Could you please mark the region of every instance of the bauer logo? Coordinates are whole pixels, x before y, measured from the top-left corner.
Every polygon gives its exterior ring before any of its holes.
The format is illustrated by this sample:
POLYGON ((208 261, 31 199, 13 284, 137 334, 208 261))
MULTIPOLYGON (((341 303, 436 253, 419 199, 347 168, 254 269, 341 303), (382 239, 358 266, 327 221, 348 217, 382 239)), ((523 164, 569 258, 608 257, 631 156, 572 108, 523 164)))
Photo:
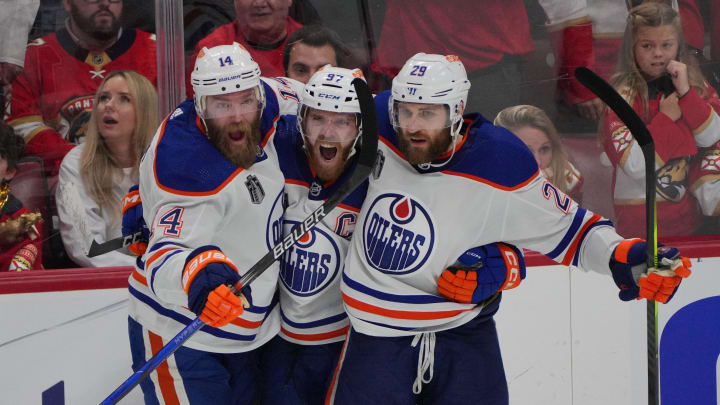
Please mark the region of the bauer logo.
POLYGON ((434 231, 433 222, 429 214, 420 202, 403 195, 392 193, 386 193, 378 196, 370 206, 363 224, 363 248, 366 260, 374 268, 384 273, 391 274, 405 274, 415 271, 424 265, 432 254, 434 242, 434 231))
MULTIPOLYGON (((285 287, 293 294, 300 296, 307 296, 316 294, 324 289, 335 279, 341 267, 341 257, 339 248, 331 236, 324 230, 316 227, 304 234, 295 244, 286 251, 281 260, 280 267, 280 278, 285 287)), ((285 234, 289 234, 294 226, 300 222, 287 220, 283 223, 285 234)))

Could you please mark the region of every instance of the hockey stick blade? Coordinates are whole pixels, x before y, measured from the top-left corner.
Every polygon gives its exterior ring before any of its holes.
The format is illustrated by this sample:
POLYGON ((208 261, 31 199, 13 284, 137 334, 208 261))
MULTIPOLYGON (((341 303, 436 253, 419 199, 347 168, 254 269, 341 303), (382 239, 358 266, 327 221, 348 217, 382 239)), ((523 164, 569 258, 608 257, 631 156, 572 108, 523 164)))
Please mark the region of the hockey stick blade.
MULTIPOLYGON (((656 180, 654 143, 650 133, 643 121, 627 102, 618 94, 616 90, 596 74, 586 67, 579 67, 574 71, 576 79, 602 100, 618 117, 627 127, 641 148, 645 160, 646 192, 646 229, 647 263, 648 267, 657 267, 657 219, 655 186, 656 180)), ((646 310, 647 337, 648 379, 648 404, 653 405, 659 404, 659 382, 657 314, 657 305, 655 301, 648 300, 646 310)))
POLYGON ((100 244, 93 239, 89 250, 86 257, 95 257, 127 246, 142 239, 142 231, 139 231, 133 234, 116 238, 100 244))
MULTIPOLYGON (((233 289, 238 295, 244 286, 248 285, 259 276, 302 236, 321 221, 324 217, 354 190, 368 178, 373 169, 377 155, 378 138, 376 113, 371 92, 364 80, 356 78, 352 82, 358 96, 361 112, 362 128, 361 145, 354 171, 345 183, 320 207, 301 223, 292 228, 291 232, 276 245, 243 275, 233 289)), ((115 404, 119 401, 178 349, 193 335, 206 324, 196 317, 192 322, 181 331, 105 399, 100 405, 115 404)))

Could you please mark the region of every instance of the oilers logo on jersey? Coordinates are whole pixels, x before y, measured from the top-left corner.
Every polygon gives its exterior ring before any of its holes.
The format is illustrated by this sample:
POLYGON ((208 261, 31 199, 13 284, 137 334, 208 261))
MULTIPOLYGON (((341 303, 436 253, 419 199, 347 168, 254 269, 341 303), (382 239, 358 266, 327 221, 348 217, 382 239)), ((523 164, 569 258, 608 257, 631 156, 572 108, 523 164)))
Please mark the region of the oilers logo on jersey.
MULTIPOLYGON (((315 227, 303 235, 284 255, 280 264, 280 278, 287 289, 292 293, 299 296, 308 296, 316 294, 328 286, 335 278, 340 271, 341 265, 340 250, 333 238, 325 231, 319 227, 315 227)), ((286 234, 290 233, 292 228, 300 222, 285 220, 284 225, 286 234)))
POLYGON ((363 223, 363 248, 366 260, 372 267, 384 273, 396 275, 410 273, 419 269, 430 258, 435 240, 435 233, 432 219, 427 211, 420 202, 408 196, 395 193, 380 194, 371 204, 363 223))
POLYGON ((281 241, 283 233, 282 232, 284 208, 283 206, 284 198, 284 192, 280 192, 275 198, 268 221, 266 229, 266 241, 268 249, 271 250, 281 241))

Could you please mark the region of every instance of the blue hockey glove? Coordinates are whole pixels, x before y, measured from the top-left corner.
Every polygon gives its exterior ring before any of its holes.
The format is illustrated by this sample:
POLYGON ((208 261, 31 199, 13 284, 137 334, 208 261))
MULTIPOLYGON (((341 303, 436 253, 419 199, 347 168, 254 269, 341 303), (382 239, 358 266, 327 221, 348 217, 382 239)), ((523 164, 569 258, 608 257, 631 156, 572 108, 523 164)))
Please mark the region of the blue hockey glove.
POLYGON ((236 296, 227 286, 241 287, 237 284, 241 278, 234 264, 216 246, 205 246, 192 251, 186 261, 182 279, 182 284, 188 296, 188 308, 196 314, 207 324, 214 327, 222 327, 242 314, 244 310, 252 305, 251 298, 251 291, 249 286, 243 287, 241 296, 236 296))
POLYGON ((149 230, 144 220, 142 202, 140 197, 138 185, 134 185, 130 189, 122 201, 122 233, 123 237, 129 236, 141 231, 141 236, 128 246, 128 250, 132 253, 138 256, 143 255, 146 250, 149 239, 149 230))
POLYGON ((630 239, 622 241, 615 249, 610 262, 611 273, 616 284, 620 289, 619 298, 624 301, 644 298, 664 303, 668 302, 676 292, 682 279, 688 277, 691 273, 690 269, 691 265, 689 258, 679 256, 678 248, 658 246, 658 268, 648 268, 647 264, 646 243, 643 239, 630 239))
POLYGON ((489 298, 497 292, 517 287, 526 276, 526 269, 524 259, 521 252, 514 246, 502 243, 493 243, 470 249, 463 253, 453 265, 443 271, 438 281, 438 289, 439 293, 449 299, 457 302, 477 304, 489 298))

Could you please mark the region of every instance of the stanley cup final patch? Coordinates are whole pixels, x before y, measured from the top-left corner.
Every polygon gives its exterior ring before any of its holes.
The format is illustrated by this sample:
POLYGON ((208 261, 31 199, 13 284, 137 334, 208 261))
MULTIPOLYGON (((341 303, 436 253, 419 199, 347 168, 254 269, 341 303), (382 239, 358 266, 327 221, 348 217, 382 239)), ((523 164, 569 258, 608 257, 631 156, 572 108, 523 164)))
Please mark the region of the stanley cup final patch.
POLYGON ((384 165, 385 159, 384 155, 382 151, 383 150, 378 149, 375 164, 373 168, 372 174, 375 179, 378 179, 380 176, 384 165))
POLYGON ((265 196, 265 193, 260 182, 257 177, 253 175, 249 175, 245 180, 245 184, 248 190, 250 197, 251 202, 255 204, 260 204, 263 200, 265 196))

